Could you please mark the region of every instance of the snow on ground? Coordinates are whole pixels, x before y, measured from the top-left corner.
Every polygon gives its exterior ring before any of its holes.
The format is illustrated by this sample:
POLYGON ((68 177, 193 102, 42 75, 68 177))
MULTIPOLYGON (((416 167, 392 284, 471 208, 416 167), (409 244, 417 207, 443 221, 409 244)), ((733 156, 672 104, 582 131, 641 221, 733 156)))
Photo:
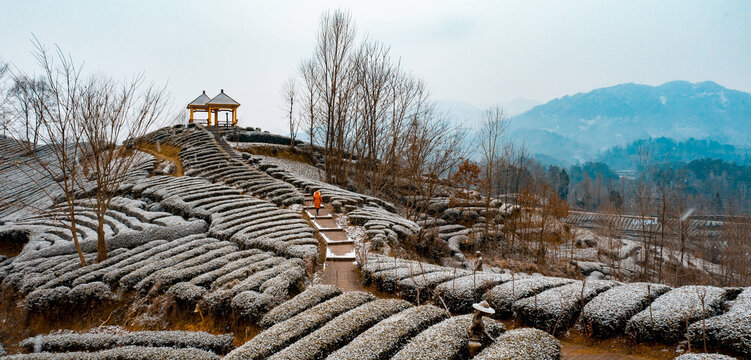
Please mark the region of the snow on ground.
POLYGON ((310 180, 319 181, 325 181, 323 174, 323 170, 311 165, 292 160, 284 159, 270 156, 258 155, 254 155, 252 156, 261 160, 259 164, 269 164, 277 166, 285 170, 310 180))

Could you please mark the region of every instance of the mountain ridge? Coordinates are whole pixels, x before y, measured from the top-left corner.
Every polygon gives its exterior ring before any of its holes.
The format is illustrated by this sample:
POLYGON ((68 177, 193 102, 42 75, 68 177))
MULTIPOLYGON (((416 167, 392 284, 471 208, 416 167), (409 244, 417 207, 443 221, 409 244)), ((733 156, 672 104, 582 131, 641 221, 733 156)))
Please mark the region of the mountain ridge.
MULTIPOLYGON (((590 147, 597 153, 616 146, 622 146, 641 139, 666 137, 679 141, 690 139, 710 140, 741 147, 748 147, 751 142, 751 100, 751 93, 726 88, 712 81, 693 83, 681 80, 675 80, 656 86, 633 83, 626 83, 560 97, 535 107, 513 118, 509 129, 512 134, 518 134, 520 140, 530 140, 524 133, 532 130, 549 132, 571 141, 570 148, 590 147)), ((561 149, 541 144, 534 147, 530 146, 530 151, 568 162, 581 160, 582 154, 561 154, 561 149)))

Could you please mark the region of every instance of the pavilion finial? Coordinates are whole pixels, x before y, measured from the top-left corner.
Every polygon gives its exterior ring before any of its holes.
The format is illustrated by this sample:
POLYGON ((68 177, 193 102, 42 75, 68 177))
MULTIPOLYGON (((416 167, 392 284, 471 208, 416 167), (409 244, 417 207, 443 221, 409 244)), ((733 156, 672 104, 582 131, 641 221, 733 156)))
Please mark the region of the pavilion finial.
POLYGON ((225 90, 221 89, 221 93, 224 93, 224 91, 225 90))

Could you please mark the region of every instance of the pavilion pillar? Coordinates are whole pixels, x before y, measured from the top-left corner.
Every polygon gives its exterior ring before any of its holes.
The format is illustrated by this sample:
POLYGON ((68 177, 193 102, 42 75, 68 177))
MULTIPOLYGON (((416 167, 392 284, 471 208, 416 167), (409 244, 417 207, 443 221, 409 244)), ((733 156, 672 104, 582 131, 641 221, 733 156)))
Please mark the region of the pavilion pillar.
POLYGON ((208 117, 207 126, 211 126, 212 110, 210 106, 208 109, 208 117))
POLYGON ((194 121, 194 109, 192 108, 190 108, 190 116, 189 123, 191 123, 191 125, 194 121))
POLYGON ((237 119, 236 108, 233 108, 232 113, 233 117, 233 121, 232 122, 233 126, 237 126, 237 119))

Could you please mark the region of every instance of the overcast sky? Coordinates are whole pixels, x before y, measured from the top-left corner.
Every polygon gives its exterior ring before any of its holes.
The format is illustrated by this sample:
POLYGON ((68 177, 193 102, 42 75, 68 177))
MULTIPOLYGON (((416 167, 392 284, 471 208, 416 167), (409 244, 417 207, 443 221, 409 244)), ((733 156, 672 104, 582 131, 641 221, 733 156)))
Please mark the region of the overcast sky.
POLYGON ((561 96, 626 82, 658 85, 671 80, 705 81, 711 80, 730 88, 751 92, 751 1, 513 1, 372 1, 353 2, 333 1, 134 1, 0 0, 0 57, 25 70, 33 69, 31 33, 50 47, 57 44, 77 61, 85 61, 86 72, 100 72, 119 78, 141 71, 154 83, 167 84, 176 108, 182 108, 205 89, 211 97, 222 89, 240 103, 239 115, 242 126, 257 126, 283 133, 285 128, 281 106, 280 84, 295 73, 298 62, 311 54, 319 17, 324 10, 339 8, 350 10, 360 33, 391 46, 392 55, 400 59, 404 68, 427 81, 435 99, 451 99, 481 106, 497 103, 503 104, 519 98, 545 102, 561 96))

